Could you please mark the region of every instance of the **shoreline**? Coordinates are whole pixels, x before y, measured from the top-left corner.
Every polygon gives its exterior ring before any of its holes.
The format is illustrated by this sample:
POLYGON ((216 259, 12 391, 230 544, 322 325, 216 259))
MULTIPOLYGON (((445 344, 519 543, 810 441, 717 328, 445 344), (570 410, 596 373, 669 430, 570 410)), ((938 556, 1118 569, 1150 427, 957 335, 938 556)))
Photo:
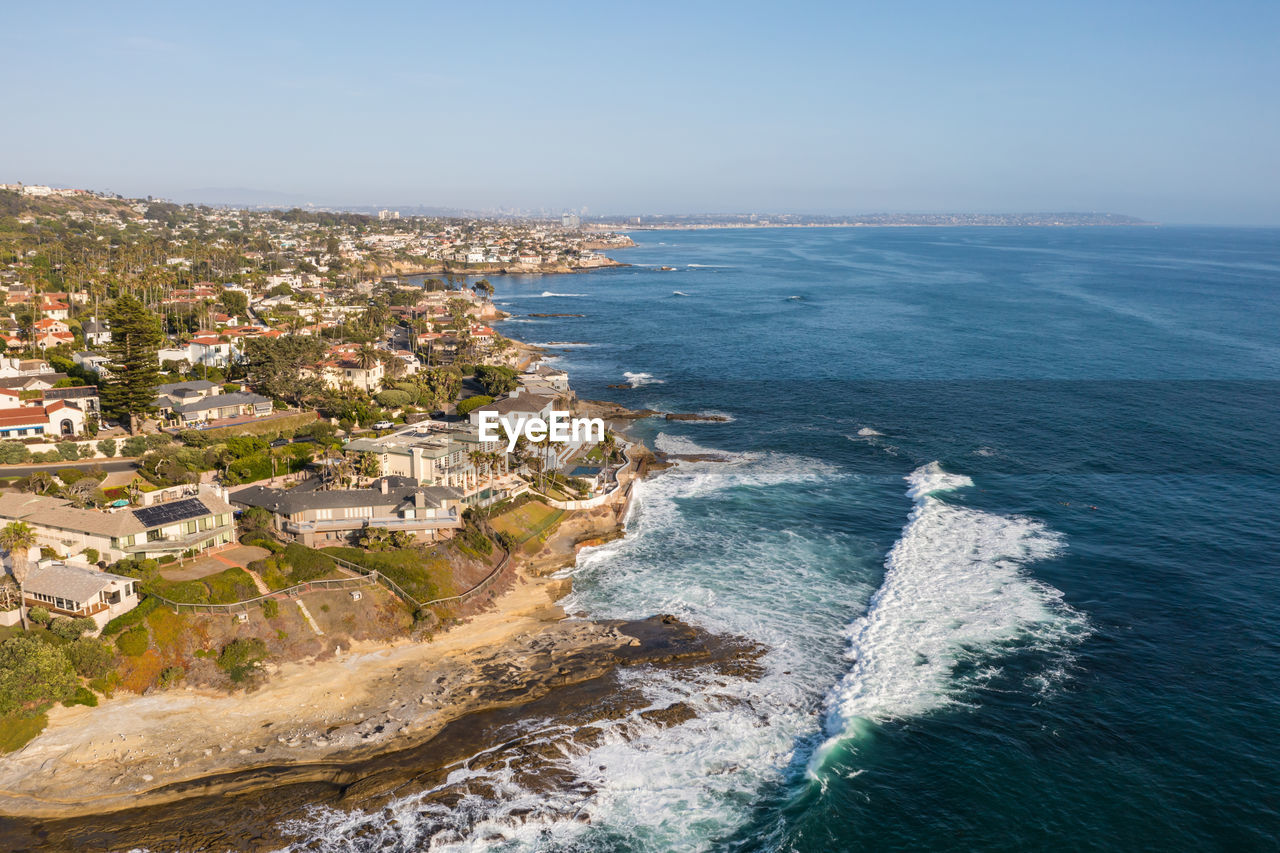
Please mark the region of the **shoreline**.
POLYGON ((489 268, 482 269, 475 267, 488 265, 475 265, 442 263, 423 266, 413 266, 389 272, 379 269, 371 273, 381 280, 416 276, 447 275, 460 275, 470 277, 505 276, 534 276, 576 274, 593 272, 605 269, 623 268, 633 266, 607 257, 604 262, 591 265, 578 267, 566 265, 542 266, 535 268, 496 264, 489 268))
MULTIPOLYGON (((192 688, 106 699, 98 708, 55 706, 46 730, 0 765, 0 836, 31 832, 51 821, 77 826, 84 821, 115 823, 116 816, 156 809, 176 810, 211 797, 246 797, 281 786, 327 786, 345 798, 364 771, 440 740, 450 728, 467 728, 469 719, 503 713, 518 716, 538 703, 556 703, 555 696, 605 682, 630 665, 674 665, 683 659, 740 666, 742 655, 759 655, 736 638, 718 637, 662 616, 630 623, 569 617, 557 602, 571 590, 571 580, 548 577, 575 564, 579 550, 622 537, 633 484, 655 461, 646 447, 621 479, 616 499, 599 508, 569 514, 539 552, 513 563, 512 577, 486 609, 426 642, 403 639, 388 643, 358 643, 330 659, 293 661, 269 666, 267 681, 255 690, 230 694, 192 688), (102 792, 88 799, 81 791, 102 792)), ((469 754, 498 745, 465 741, 469 754)))

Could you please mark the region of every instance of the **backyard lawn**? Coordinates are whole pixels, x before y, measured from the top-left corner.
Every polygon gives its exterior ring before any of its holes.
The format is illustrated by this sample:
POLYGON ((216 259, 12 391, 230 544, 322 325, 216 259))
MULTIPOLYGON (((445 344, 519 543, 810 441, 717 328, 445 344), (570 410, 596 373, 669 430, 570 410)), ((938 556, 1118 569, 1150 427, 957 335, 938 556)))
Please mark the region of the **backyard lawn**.
POLYGON ((536 549, 564 516, 564 512, 535 499, 492 519, 490 523, 494 529, 509 536, 518 544, 530 543, 536 549))

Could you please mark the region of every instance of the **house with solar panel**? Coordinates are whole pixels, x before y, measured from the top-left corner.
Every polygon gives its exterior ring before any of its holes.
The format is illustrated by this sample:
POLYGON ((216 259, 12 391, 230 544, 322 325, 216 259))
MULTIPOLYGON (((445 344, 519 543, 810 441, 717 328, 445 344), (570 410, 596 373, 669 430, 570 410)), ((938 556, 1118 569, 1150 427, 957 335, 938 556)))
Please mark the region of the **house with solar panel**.
POLYGON ((0 526, 16 521, 25 521, 35 532, 38 545, 48 547, 60 555, 73 556, 90 549, 96 550, 102 559, 111 562, 124 558, 157 558, 203 552, 233 542, 235 537, 233 510, 217 486, 203 484, 186 488, 189 494, 162 494, 159 499, 147 506, 102 511, 78 508, 65 499, 26 493, 0 494, 0 526))

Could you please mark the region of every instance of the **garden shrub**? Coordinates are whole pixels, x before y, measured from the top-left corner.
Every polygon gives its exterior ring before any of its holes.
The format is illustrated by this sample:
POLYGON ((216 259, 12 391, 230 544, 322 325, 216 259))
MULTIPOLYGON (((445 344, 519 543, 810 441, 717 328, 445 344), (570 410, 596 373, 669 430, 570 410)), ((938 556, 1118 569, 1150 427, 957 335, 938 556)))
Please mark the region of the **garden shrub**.
POLYGON ((145 627, 140 624, 117 636, 116 645, 122 654, 132 657, 138 657, 145 653, 148 647, 149 641, 148 633, 145 627))
POLYGON ((63 700, 62 704, 68 707, 76 705, 82 705, 90 707, 98 707, 98 699, 95 693, 87 687, 81 686, 76 687, 71 696, 63 700))
POLYGON ((261 638, 253 637, 251 638, 237 638, 222 648, 217 660, 217 665, 236 683, 241 683, 251 676, 267 653, 265 642, 261 638))
POLYGON ((78 638, 87 631, 93 630, 96 626, 93 620, 86 617, 72 619, 63 617, 59 617, 52 620, 49 625, 49 630, 56 636, 64 640, 70 641, 78 638))
POLYGON ((335 565, 330 557, 317 551, 295 543, 291 543, 286 547, 282 556, 290 568, 290 579, 295 584, 317 579, 334 570, 335 565))
POLYGON ((276 618, 279 614, 279 603, 274 599, 265 599, 262 603, 263 616, 268 619, 276 618))
POLYGON ((130 626, 138 624, 150 613, 160 605, 160 601, 156 597, 148 596, 134 609, 112 619, 104 627, 102 633, 106 637, 115 634, 130 626))
POLYGON ((169 688, 185 677, 186 673, 185 668, 181 666, 170 666, 161 671, 158 682, 159 686, 163 689, 169 688))

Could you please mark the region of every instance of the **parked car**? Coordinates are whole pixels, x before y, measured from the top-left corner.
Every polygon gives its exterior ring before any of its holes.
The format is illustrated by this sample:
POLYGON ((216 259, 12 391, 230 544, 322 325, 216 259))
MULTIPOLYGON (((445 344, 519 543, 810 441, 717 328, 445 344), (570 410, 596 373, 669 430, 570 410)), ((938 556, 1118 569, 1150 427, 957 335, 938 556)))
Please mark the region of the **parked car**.
POLYGON ((289 439, 281 438, 272 441, 269 445, 272 448, 276 448, 286 446, 291 443, 289 439))
POLYGON ((373 429, 377 430, 394 428, 395 424, 391 421, 387 420, 377 421, 373 426, 373 429))

